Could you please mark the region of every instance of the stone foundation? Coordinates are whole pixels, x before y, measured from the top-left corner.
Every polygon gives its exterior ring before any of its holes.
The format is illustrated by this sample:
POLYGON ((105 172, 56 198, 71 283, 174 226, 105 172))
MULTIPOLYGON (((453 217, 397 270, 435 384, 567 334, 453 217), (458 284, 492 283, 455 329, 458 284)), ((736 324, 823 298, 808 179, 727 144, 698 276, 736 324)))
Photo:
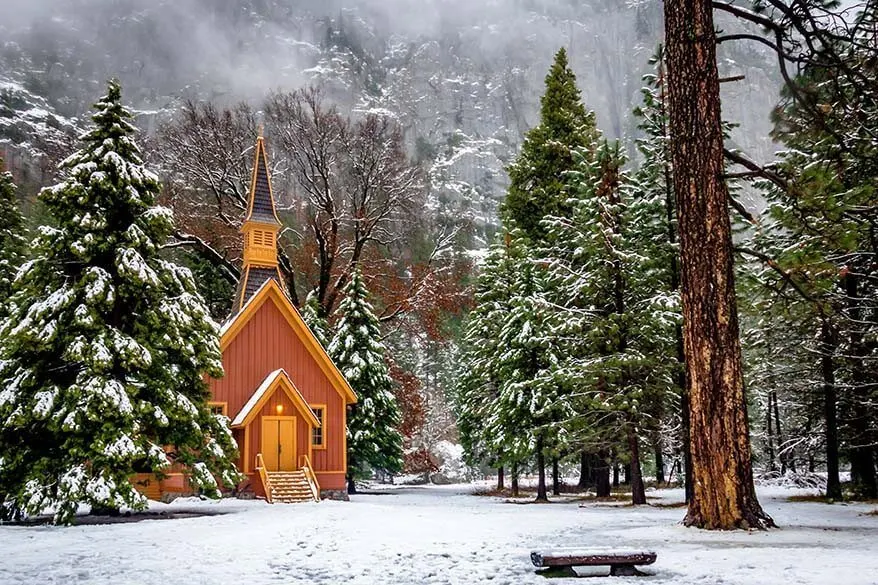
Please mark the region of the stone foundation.
POLYGON ((340 501, 349 501, 349 497, 346 490, 321 490, 320 495, 321 499, 324 499, 340 501))

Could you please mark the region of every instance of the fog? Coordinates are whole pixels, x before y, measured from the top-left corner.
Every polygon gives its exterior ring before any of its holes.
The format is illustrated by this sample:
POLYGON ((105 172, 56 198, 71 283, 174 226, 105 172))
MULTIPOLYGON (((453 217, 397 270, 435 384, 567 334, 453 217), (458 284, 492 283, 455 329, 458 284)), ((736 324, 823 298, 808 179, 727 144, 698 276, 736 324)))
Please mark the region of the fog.
MULTIPOLYGON (((267 92, 317 84, 346 111, 382 110, 398 117, 414 150, 417 144, 437 158, 438 176, 458 194, 465 192, 488 221, 503 190, 505 165, 517 150, 524 133, 536 123, 545 73, 557 48, 566 46, 587 106, 596 111, 601 129, 610 137, 633 138, 638 132, 631 110, 640 100, 641 78, 662 35, 662 4, 657 0, 356 0, 5 0, 0 29, 0 81, 9 78, 45 98, 63 116, 81 116, 103 89, 107 77, 120 78, 127 101, 142 111, 171 115, 183 98, 210 99, 224 104, 243 99, 257 105, 267 92)), ((722 74, 745 74, 745 81, 723 86, 725 118, 742 124, 733 134, 735 143, 757 159, 768 159, 774 149, 768 137, 770 109, 777 99, 778 84, 772 57, 756 44, 723 44, 720 62, 722 74)))

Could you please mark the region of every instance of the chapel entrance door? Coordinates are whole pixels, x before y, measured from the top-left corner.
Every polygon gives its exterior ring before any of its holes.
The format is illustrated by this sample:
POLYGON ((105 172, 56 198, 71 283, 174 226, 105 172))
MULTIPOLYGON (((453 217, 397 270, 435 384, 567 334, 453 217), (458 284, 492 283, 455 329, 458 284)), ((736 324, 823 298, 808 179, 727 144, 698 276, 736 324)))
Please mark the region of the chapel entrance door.
POLYGON ((296 437, 296 417, 271 416, 262 418, 262 429, 261 450, 267 471, 295 471, 296 437))

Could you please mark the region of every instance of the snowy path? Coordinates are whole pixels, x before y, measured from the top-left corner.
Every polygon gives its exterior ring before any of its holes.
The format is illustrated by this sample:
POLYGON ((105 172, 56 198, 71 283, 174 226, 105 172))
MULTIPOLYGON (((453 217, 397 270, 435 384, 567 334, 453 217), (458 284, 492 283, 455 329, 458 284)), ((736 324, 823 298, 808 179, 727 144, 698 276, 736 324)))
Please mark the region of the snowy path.
MULTIPOLYGON (((351 503, 331 502, 290 506, 231 501, 194 504, 232 512, 218 516, 66 528, 44 527, 0 527, 0 585, 25 584, 191 585, 236 583, 259 584, 289 584, 480 583, 513 584, 577 583, 590 585, 636 583, 677 583, 740 585, 820 584, 875 585, 878 581, 878 516, 863 515, 872 507, 785 502, 790 491, 762 492, 762 502, 784 529, 765 533, 711 533, 683 528, 678 523, 684 512, 682 508, 590 506, 581 508, 575 503, 544 505, 514 505, 495 499, 468 495, 458 488, 404 488, 387 495, 357 495, 351 503), (659 553, 657 564, 649 568, 655 577, 546 581, 534 574, 527 555, 533 548, 556 548, 560 546, 611 546, 652 549, 659 553)), ((660 492, 664 499, 679 498, 679 492, 660 492)), ((177 503, 170 510, 194 505, 177 503)))

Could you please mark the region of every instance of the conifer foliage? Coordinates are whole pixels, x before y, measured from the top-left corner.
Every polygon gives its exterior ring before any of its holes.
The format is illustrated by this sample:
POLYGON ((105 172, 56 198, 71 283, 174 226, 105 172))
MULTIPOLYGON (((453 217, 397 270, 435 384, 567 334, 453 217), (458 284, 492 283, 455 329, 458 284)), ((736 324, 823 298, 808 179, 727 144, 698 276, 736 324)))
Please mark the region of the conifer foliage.
POLYGON ((0 487, 3 516, 14 518, 53 509, 56 523, 69 523, 81 502, 98 508, 145 507, 146 499, 135 490, 129 479, 134 472, 163 473, 174 461, 186 467, 193 487, 212 497, 220 495, 217 480, 232 486, 240 479, 233 463, 237 451, 225 417, 211 415, 206 403, 208 394, 204 376, 222 376, 217 326, 197 292, 190 272, 160 258, 160 249, 174 229, 171 211, 154 205, 160 184, 142 164, 128 110, 121 105, 121 87, 113 80, 106 95, 95 106, 92 129, 81 137, 82 148, 61 164, 64 180, 40 195, 56 226, 42 226, 33 244, 34 258, 22 266, 15 281, 10 316, 0 329, 0 487))
POLYGON ((3 160, 0 158, 0 319, 5 315, 5 303, 10 294, 13 281, 24 251, 25 241, 22 235, 24 228, 24 221, 16 205, 15 192, 16 191, 11 174, 3 171, 3 160))
POLYGON ((401 423, 401 415, 393 391, 393 383, 385 359, 385 348, 380 339, 379 323, 368 300, 368 293, 359 270, 355 270, 345 290, 345 296, 337 311, 338 320, 334 337, 327 350, 357 395, 358 401, 348 414, 347 431, 348 492, 356 492, 354 480, 367 474, 369 469, 397 473, 402 469, 402 436, 398 429, 401 423))
POLYGON ((547 373, 559 359, 551 333, 555 328, 553 318, 555 314, 545 303, 546 273, 537 263, 521 230, 514 230, 492 247, 479 282, 478 305, 468 325, 464 361, 467 370, 461 377, 458 395, 463 441, 472 455, 479 452, 489 460, 515 469, 535 455, 539 477, 537 499, 546 500, 545 459, 558 455, 558 437, 552 424, 570 416, 565 402, 559 401, 558 387, 547 373))
POLYGON ((574 151, 594 144, 598 135, 594 113, 585 109, 573 70, 569 67, 565 48, 560 48, 545 80, 546 90, 541 99, 540 124, 528 132, 518 158, 508 169, 510 184, 502 210, 504 222, 507 228, 518 227, 533 240, 538 241, 546 237, 545 228, 539 222, 548 215, 564 216, 569 213, 564 174, 574 166, 574 151))
MULTIPOLYGON (((542 208, 538 232, 528 233, 511 213, 503 219, 510 231, 488 253, 478 283, 475 308, 468 322, 456 399, 462 442, 471 460, 519 470, 535 460, 538 480, 537 500, 546 499, 544 469, 547 457, 557 460, 573 455, 594 464, 594 480, 603 496, 608 494, 610 460, 630 462, 633 504, 646 503, 640 461, 642 436, 658 434, 666 408, 679 397, 675 331, 680 325, 678 299, 668 276, 674 251, 668 236, 674 211, 667 208, 661 161, 654 161, 634 178, 625 173, 621 147, 601 139, 590 114, 577 118, 591 122, 544 144, 546 152, 565 153, 564 167, 555 158, 554 193, 564 198, 564 206, 542 208)), ((567 70, 557 62, 548 76, 543 121, 571 120, 570 112, 584 111, 576 90, 560 92, 579 106, 571 107, 551 81, 567 70)), ((531 176, 529 198, 535 209, 541 205, 537 176, 531 176)), ((534 169, 525 144, 517 170, 534 169)), ((514 202, 517 195, 511 186, 509 196, 514 202)))
POLYGON ((475 290, 475 306, 469 316, 462 342, 461 367, 455 394, 455 409, 460 440, 471 463, 476 464, 484 462, 499 467, 506 465, 514 466, 522 461, 521 455, 508 445, 503 436, 497 436, 498 426, 497 401, 503 381, 500 375, 497 360, 503 349, 500 334, 508 314, 517 279, 517 263, 510 245, 511 237, 507 243, 504 238, 494 243, 489 250, 482 265, 475 290))
POLYGON ((326 319, 321 314, 321 308, 317 296, 313 290, 307 296, 304 304, 301 309, 301 315, 303 320, 323 347, 328 347, 330 341, 332 336, 326 319))

